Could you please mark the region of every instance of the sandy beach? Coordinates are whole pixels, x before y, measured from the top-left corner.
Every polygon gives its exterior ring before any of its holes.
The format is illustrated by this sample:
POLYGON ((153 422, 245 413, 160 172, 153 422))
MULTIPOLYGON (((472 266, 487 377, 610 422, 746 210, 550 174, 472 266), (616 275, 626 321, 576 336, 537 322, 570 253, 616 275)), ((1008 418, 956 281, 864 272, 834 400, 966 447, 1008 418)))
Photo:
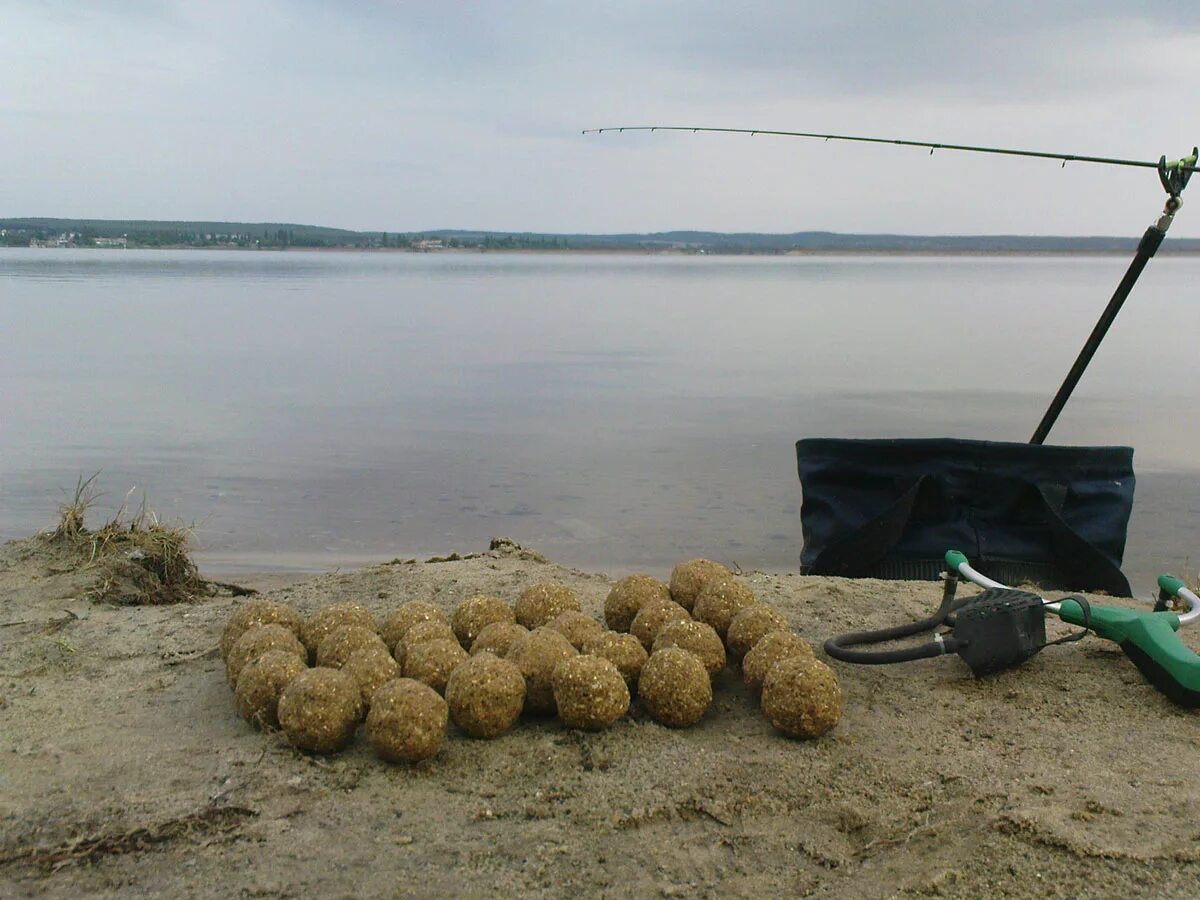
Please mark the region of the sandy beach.
MULTIPOLYGON (((1200 878, 1200 784, 1189 766, 1200 744, 1196 714, 1173 706, 1149 686, 1117 648, 1096 638, 1048 649, 1018 670, 977 682, 956 659, 881 668, 836 667, 844 697, 844 718, 834 731, 818 741, 794 742, 773 731, 732 667, 717 678, 713 705, 698 727, 675 731, 654 723, 637 704, 609 732, 572 732, 552 719, 526 722, 499 740, 478 742, 451 729, 441 754, 418 767, 385 765, 359 735, 347 751, 331 758, 305 755, 238 719, 217 646, 221 628, 242 599, 222 593, 198 602, 134 606, 93 600, 97 575, 38 537, 0 547, 0 894, 7 896, 556 896, 864 896, 1187 896, 1200 878)), ((513 599, 529 584, 554 579, 575 588, 587 612, 598 615, 611 583, 605 574, 566 569, 510 542, 448 561, 403 561, 311 577, 254 575, 245 584, 307 612, 334 601, 354 600, 382 617, 406 599, 426 599, 446 610, 480 590, 513 599)), ((816 645, 835 632, 912 620, 937 605, 938 586, 747 573, 741 580, 816 645)))

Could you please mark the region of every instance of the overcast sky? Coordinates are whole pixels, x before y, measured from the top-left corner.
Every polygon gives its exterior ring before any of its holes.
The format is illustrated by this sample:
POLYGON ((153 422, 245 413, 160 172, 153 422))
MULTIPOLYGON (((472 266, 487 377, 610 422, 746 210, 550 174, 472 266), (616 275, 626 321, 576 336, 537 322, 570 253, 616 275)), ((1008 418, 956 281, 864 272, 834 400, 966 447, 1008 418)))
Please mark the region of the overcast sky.
MULTIPOLYGON (((1181 2, 808 2, 456 2, 356 0, 165 1, 0 0, 1 111, 0 215, 276 221, 395 231, 448 227, 569 232, 677 229, 947 233, 1140 234, 1161 208, 1162 194, 1153 171, 1025 160, 780 138, 666 134, 580 135, 583 127, 653 123, 827 131, 1135 158, 1184 155, 1200 138, 1200 4, 1181 2)), ((1184 209, 1173 234, 1200 236, 1200 194, 1195 209, 1184 209)))

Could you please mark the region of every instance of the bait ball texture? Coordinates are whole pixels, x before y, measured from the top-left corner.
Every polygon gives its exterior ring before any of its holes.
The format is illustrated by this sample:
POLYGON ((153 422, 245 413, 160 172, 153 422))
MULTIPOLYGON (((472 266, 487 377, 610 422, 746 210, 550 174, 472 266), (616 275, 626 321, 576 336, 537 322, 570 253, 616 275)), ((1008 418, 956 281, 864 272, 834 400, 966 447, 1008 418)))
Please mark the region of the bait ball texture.
POLYGON ((657 600, 644 604, 630 624, 630 633, 640 641, 646 649, 650 650, 659 631, 667 624, 678 621, 683 622, 693 620, 686 609, 672 601, 657 600))
POLYGON ((544 626, 561 613, 570 610, 581 611, 580 603, 573 591, 562 585, 554 583, 540 583, 532 586, 522 593, 515 605, 515 617, 517 622, 528 629, 535 629, 544 626))
POLYGON ((553 693, 552 678, 555 667, 563 660, 576 656, 577 652, 567 639, 558 632, 547 628, 538 628, 514 641, 506 658, 517 666, 526 682, 525 712, 532 715, 554 714, 556 707, 553 693))
POLYGON ((765 675, 779 661, 795 657, 814 658, 811 646, 800 636, 788 631, 773 631, 763 636, 743 660, 742 666, 744 683, 754 692, 761 691, 765 675))
POLYGON ((614 664, 630 689, 636 687, 641 671, 649 657, 645 648, 639 640, 632 635, 614 632, 605 632, 585 642, 583 649, 585 654, 606 659, 614 664))
POLYGON ((469 650, 482 630, 489 625, 496 623, 516 623, 514 609, 503 600, 497 597, 485 595, 474 595, 455 608, 451 621, 453 631, 463 648, 469 650))
POLYGON ((435 640, 449 640, 457 643, 457 639, 450 625, 444 622, 430 620, 418 622, 412 626, 398 642, 394 649, 396 659, 403 665, 407 657, 417 645, 435 640))
POLYGON ((235 685, 242 670, 245 666, 265 653, 272 650, 283 650, 294 654, 307 664, 308 655, 304 647, 288 627, 277 624, 269 624, 254 627, 244 632, 231 649, 226 661, 229 684, 235 685))
POLYGON ((328 634, 318 646, 315 665, 324 667, 341 668, 353 653, 366 647, 373 646, 388 650, 381 637, 372 629, 357 625, 339 627, 328 634))
POLYGON ((805 657, 793 657, 776 663, 767 674, 762 687, 762 710, 773 726, 790 737, 813 738, 823 735, 836 725, 841 715, 841 692, 836 676, 830 667, 817 659, 805 657))
POLYGON ((568 727, 591 731, 598 731, 609 727, 627 712, 630 704, 630 694, 624 678, 612 662, 597 656, 584 655, 565 659, 555 667, 552 677, 552 687, 559 718, 568 727))
POLYGON ((693 614, 696 619, 712 626, 721 638, 725 640, 729 626, 736 615, 743 610, 757 604, 757 600, 749 589, 739 582, 731 578, 709 580, 702 589, 693 608, 693 614))
POLYGON ((244 632, 259 625, 278 624, 288 628, 299 638, 301 633, 302 619, 299 612, 292 607, 282 603, 259 598, 249 600, 237 609, 230 618, 223 630, 220 642, 221 661, 226 661, 232 647, 244 632))
POLYGON ((321 643, 330 633, 341 627, 355 625, 374 630, 376 626, 373 616, 364 606, 350 602, 343 602, 324 607, 317 610, 304 620, 301 639, 313 659, 321 643))
POLYGON ((260 728, 277 728, 279 724, 277 714, 279 698, 290 681, 307 669, 306 661, 292 652, 284 650, 270 650, 245 666, 238 678, 235 693, 236 704, 240 716, 260 728))
POLYGON ((704 666, 694 654, 677 647, 669 647, 653 653, 643 668, 638 685, 638 696, 655 720, 670 727, 686 727, 694 724, 702 718, 712 700, 711 680, 704 666))
POLYGON ((774 631, 787 631, 789 626, 785 618, 776 610, 766 605, 756 604, 740 611, 731 620, 726 636, 726 644, 730 657, 737 659, 744 657, 765 634, 774 631))
POLYGON ((718 563, 705 559, 694 559, 679 564, 673 569, 669 585, 669 591, 673 600, 691 612, 702 589, 709 580, 732 577, 732 572, 726 567, 718 563))
POLYGON ((326 668, 311 668, 296 675, 283 690, 278 705, 278 719, 289 743, 300 749, 323 754, 331 754, 345 746, 353 736, 361 717, 362 708, 359 688, 351 677, 341 670, 326 668))
POLYGON ((514 622, 496 622, 481 630, 471 647, 470 652, 472 656, 485 652, 489 652, 499 657, 505 657, 513 642, 522 635, 527 634, 528 630, 514 622))
POLYGON ((360 691, 360 696, 365 708, 370 706, 375 691, 385 683, 402 677, 402 669, 382 643, 375 645, 368 645, 352 653, 341 669, 354 680, 360 691))
POLYGON ((654 600, 669 601, 672 599, 668 586, 647 574, 638 574, 619 579, 610 591, 605 601, 604 610, 605 622, 612 631, 628 632, 634 618, 643 605, 654 600))
POLYGON ((422 682, 440 693, 444 692, 448 680, 455 667, 468 658, 467 652, 454 639, 438 639, 419 643, 407 651, 403 666, 404 677, 422 682))
POLYGON ((559 632, 579 651, 588 640, 604 632, 604 627, 599 621, 579 611, 567 611, 559 615, 549 622, 546 627, 559 632))
POLYGON ((449 625, 449 620, 439 608, 425 601, 413 600, 401 604, 386 620, 381 630, 381 635, 386 645, 393 650, 411 627, 421 621, 434 621, 449 625))
POLYGON ((526 687, 524 678, 516 665, 489 652, 481 652, 456 667, 447 682, 445 694, 451 719, 469 737, 489 739, 504 734, 516 724, 524 707, 526 687))
POLYGON ((386 761, 416 763, 436 755, 443 743, 448 719, 447 704, 437 692, 421 682, 403 678, 388 682, 376 691, 366 722, 366 736, 376 754, 386 761))
POLYGON ((724 669, 726 664, 726 654, 724 646, 712 627, 703 622, 689 621, 668 622, 658 633, 653 644, 652 652, 657 652, 668 647, 677 647, 693 654, 701 661, 710 677, 714 677, 724 669))

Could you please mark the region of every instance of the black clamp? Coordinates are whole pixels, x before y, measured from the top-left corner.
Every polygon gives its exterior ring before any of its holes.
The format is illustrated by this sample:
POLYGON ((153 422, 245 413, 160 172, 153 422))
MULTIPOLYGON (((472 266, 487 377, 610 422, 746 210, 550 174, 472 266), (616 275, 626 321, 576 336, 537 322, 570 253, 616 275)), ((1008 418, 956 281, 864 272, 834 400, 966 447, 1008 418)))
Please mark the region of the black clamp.
POLYGON ((1181 204, 1179 197, 1187 185, 1196 165, 1195 161, 1200 154, 1200 149, 1193 147, 1192 162, 1191 166, 1183 165, 1183 161, 1169 167, 1165 155, 1160 157, 1157 169, 1161 184, 1172 200, 1176 200, 1175 209, 1181 204))

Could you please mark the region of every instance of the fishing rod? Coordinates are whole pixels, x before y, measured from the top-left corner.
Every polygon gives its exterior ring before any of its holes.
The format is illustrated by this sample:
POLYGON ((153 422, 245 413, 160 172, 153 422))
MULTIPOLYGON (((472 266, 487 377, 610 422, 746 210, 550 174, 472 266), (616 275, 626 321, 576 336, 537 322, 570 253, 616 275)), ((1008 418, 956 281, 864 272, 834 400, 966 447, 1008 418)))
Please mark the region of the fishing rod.
POLYGON ((1156 169, 1161 185, 1168 195, 1162 215, 1144 233, 1131 263, 1033 434, 1030 444, 1043 444, 1066 403, 1146 265, 1155 254, 1164 239, 1176 213, 1182 206, 1181 195, 1200 160, 1200 148, 1194 147, 1190 156, 1168 161, 1165 154, 1155 161, 1036 151, 866 136, 760 129, 664 125, 634 125, 583 129, 583 135, 625 131, 717 133, 794 137, 928 148, 931 156, 938 149, 1059 160, 1064 168, 1067 162, 1082 162, 1106 165, 1156 169))
POLYGON ((930 155, 938 149, 1060 160, 1064 167, 1067 162, 1084 162, 1108 165, 1160 169, 1170 172, 1179 171, 1189 175, 1197 170, 1197 150, 1183 159, 1168 161, 1164 155, 1157 161, 1127 159, 968 145, 876 137, 775 130, 693 126, 650 125, 646 126, 618 126, 584 129, 582 135, 632 131, 672 131, 696 133, 721 133, 793 137, 918 147, 930 149, 930 155))

